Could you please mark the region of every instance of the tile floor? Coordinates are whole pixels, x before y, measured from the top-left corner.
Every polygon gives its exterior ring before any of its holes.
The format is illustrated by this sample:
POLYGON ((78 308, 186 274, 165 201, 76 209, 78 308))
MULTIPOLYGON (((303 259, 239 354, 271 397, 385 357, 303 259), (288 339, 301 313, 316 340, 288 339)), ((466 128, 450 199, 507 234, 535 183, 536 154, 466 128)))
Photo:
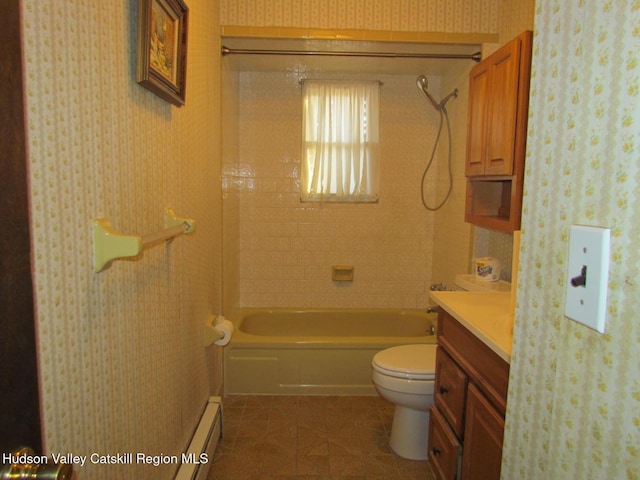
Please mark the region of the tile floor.
POLYGON ((223 399, 223 435, 214 457, 209 480, 258 480, 293 479, 334 480, 341 479, 386 480, 411 479, 434 480, 428 462, 407 460, 398 456, 389 448, 388 441, 393 415, 393 406, 378 396, 230 396, 223 399))

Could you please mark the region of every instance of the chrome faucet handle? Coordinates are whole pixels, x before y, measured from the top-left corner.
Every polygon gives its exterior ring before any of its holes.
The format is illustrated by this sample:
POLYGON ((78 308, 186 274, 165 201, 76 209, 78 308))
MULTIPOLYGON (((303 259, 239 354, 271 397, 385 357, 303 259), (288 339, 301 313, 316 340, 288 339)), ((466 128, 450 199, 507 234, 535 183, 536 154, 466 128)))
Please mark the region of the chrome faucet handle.
POLYGON ((439 282, 438 283, 434 283, 430 285, 430 290, 433 291, 445 291, 449 290, 447 286, 443 283, 439 282))

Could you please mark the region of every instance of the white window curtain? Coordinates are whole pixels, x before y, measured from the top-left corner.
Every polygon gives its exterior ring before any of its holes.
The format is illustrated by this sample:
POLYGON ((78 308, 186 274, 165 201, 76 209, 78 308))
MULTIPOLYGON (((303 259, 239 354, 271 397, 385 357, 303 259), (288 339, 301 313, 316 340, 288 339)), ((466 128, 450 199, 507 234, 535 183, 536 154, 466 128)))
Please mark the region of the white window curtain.
POLYGON ((379 175, 379 134, 378 121, 380 83, 376 82, 307 81, 303 85, 303 146, 301 172, 301 200, 306 201, 373 202, 378 201, 379 175))

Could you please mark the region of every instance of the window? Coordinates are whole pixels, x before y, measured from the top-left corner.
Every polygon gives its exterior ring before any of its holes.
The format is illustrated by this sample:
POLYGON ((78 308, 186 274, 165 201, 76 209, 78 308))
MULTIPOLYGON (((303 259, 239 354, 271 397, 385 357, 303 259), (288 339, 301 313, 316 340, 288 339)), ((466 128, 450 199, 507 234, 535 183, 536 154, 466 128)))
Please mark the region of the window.
POLYGON ((379 166, 378 117, 380 84, 376 82, 337 82, 305 81, 303 85, 303 146, 301 172, 301 200, 306 201, 373 202, 378 201, 379 175, 379 166))

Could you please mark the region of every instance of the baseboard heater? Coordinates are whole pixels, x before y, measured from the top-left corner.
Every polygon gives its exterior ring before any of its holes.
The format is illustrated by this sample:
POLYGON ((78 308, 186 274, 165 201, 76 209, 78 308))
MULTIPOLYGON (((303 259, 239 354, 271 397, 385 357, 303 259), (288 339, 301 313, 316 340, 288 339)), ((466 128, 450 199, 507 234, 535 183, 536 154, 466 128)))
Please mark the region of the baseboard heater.
POLYGON ((209 399, 187 450, 182 456, 182 461, 174 480, 206 480, 213 460, 214 453, 222 432, 222 404, 221 397, 209 397, 209 399))

